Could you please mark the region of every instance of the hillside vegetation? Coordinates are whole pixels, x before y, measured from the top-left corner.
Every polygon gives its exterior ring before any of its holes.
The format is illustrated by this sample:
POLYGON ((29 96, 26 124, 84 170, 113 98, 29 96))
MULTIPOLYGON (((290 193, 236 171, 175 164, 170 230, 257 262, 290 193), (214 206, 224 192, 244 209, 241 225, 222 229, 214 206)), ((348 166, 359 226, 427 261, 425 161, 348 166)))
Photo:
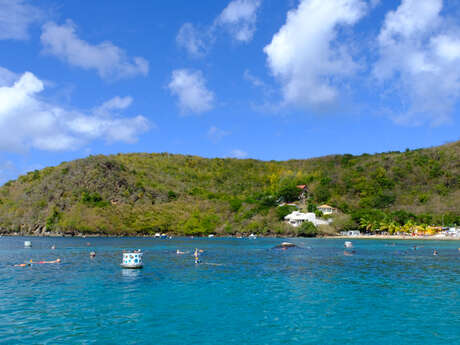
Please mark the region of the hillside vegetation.
POLYGON ((297 201, 300 193, 297 185, 308 185, 306 208, 314 211, 316 204, 327 203, 336 207, 349 216, 343 216, 334 224, 335 230, 358 228, 376 229, 383 220, 390 220, 402 225, 407 222, 433 224, 460 224, 460 141, 438 147, 402 152, 393 152, 371 155, 337 155, 305 160, 273 161, 267 162, 248 159, 208 159, 192 156, 161 154, 122 154, 107 156, 94 156, 31 172, 0 187, 0 227, 2 232, 39 233, 48 232, 71 233, 149 234, 159 232, 188 235, 251 233, 272 234, 295 234, 294 229, 286 225, 280 220, 288 210, 276 206, 282 201, 297 201))

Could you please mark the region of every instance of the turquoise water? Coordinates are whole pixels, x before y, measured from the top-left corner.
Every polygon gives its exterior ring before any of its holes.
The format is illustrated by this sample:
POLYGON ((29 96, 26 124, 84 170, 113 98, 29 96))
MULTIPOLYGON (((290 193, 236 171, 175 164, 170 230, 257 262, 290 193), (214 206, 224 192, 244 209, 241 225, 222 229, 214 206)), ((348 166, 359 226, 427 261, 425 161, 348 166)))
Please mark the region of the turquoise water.
POLYGON ((270 249, 283 240, 277 239, 177 239, 169 240, 122 238, 29 238, 34 246, 30 249, 23 249, 24 237, 1 237, 0 242, 0 344, 314 344, 460 344, 460 259, 459 242, 353 240, 356 253, 352 256, 344 256, 343 240, 307 239, 291 239, 302 248, 283 251, 270 249), (124 270, 119 267, 122 248, 139 248, 143 249, 145 267, 141 270, 124 270), (12 267, 13 264, 31 260, 50 260, 60 257, 62 264, 35 265, 30 267, 12 267), (195 265, 191 254, 176 255, 176 249, 192 251, 195 247, 205 249, 201 265, 195 265), (91 250, 98 252, 95 259, 88 258, 91 250), (432 256, 433 247, 438 249, 439 256, 432 256), (56 245, 56 250, 49 250, 52 244, 56 245))

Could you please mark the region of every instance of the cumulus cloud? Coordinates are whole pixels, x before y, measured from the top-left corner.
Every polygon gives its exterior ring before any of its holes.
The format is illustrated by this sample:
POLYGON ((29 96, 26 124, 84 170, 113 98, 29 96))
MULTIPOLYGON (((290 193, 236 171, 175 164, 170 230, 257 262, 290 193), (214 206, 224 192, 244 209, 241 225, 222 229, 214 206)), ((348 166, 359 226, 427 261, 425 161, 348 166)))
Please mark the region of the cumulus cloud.
POLYGON ((243 158, 247 158, 248 154, 248 153, 242 150, 238 149, 235 149, 231 151, 231 157, 242 159, 243 158))
POLYGON ((226 131, 216 127, 217 126, 211 126, 208 131, 207 134, 208 138, 213 142, 216 143, 223 139, 226 136, 230 135, 230 132, 226 131))
POLYGON ((196 57, 200 57, 206 55, 206 50, 205 35, 197 30, 193 24, 189 23, 186 23, 182 25, 176 38, 176 42, 178 46, 185 49, 191 56, 196 57))
POLYGON ((31 148, 54 151, 77 149, 92 140, 101 139, 108 142, 119 141, 131 143, 136 141, 139 134, 147 130, 149 125, 147 119, 141 115, 131 118, 122 117, 118 111, 127 107, 132 100, 117 97, 88 112, 66 109, 58 105, 46 102, 39 97, 44 88, 43 82, 30 72, 26 72, 11 85, 0 87, 0 151, 23 151, 31 148))
POLYGON ((179 106, 183 114, 191 113, 200 113, 211 110, 213 108, 214 98, 214 93, 207 89, 204 78, 201 71, 183 69, 173 70, 171 80, 168 86, 169 89, 172 94, 178 97, 179 106))
POLYGON ((257 11, 261 3, 261 0, 233 0, 228 5, 216 19, 216 24, 220 25, 229 31, 234 39, 241 42, 248 42, 252 40, 256 27, 257 11))
POLYGON ((288 12, 286 22, 273 37, 271 43, 263 49, 266 54, 269 67, 272 73, 281 83, 284 103, 288 105, 315 107, 333 104, 338 97, 340 84, 343 78, 348 77, 354 73, 358 67, 345 44, 339 42, 339 31, 344 27, 351 26, 366 14, 367 4, 361 0, 302 0, 297 8, 288 12))
POLYGON ((213 23, 204 27, 199 30, 191 23, 184 23, 181 27, 176 37, 176 42, 178 46, 184 49, 193 57, 202 57, 207 54, 210 48, 216 40, 217 34, 224 29, 227 32, 238 42, 246 43, 252 40, 256 28, 257 12, 262 0, 232 0, 214 20, 213 23))
POLYGON ((39 9, 27 4, 26 1, 20 0, 0 0, 0 39, 8 39, 23 40, 28 38, 28 29, 31 24, 38 21, 42 18, 42 14, 39 9))
POLYGON ((401 104, 407 104, 402 111, 398 111, 394 118, 397 123, 416 125, 428 122, 434 125, 439 125, 450 121, 452 110, 460 96, 460 27, 441 15, 443 4, 442 0, 403 0, 400 6, 386 15, 385 20, 378 37, 378 43, 380 50, 380 56, 373 69, 374 76, 383 83, 393 85, 394 93, 401 98, 401 104))
POLYGON ((129 58, 123 50, 108 41, 93 45, 79 38, 76 33, 76 25, 68 19, 65 24, 61 25, 51 22, 44 25, 41 37, 41 41, 44 47, 44 53, 55 56, 71 65, 79 67, 87 70, 96 69, 101 78, 108 79, 115 79, 133 77, 139 75, 147 76, 149 69, 149 64, 147 60, 141 57, 129 58))

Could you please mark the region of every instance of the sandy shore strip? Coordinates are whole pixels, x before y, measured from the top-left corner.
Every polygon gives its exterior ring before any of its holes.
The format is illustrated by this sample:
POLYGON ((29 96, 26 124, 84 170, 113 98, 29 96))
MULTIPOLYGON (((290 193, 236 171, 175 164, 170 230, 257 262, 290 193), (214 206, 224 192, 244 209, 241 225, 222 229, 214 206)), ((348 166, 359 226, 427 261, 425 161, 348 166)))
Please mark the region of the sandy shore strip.
POLYGON ((323 238, 338 239, 361 239, 384 240, 430 240, 443 241, 445 240, 450 241, 455 240, 460 241, 460 237, 436 236, 437 235, 431 236, 414 236, 392 235, 359 235, 355 236, 327 236, 323 238))

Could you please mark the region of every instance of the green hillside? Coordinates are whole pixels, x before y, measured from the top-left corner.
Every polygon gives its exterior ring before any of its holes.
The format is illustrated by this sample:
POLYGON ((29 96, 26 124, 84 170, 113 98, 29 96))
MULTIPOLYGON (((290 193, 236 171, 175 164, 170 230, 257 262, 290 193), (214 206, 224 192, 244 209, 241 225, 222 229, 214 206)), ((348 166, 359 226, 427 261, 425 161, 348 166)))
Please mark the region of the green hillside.
POLYGON ((314 210, 316 205, 326 203, 339 208, 345 215, 340 216, 327 231, 361 227, 375 230, 384 221, 396 222, 402 225, 407 222, 431 224, 460 224, 460 141, 438 147, 402 152, 393 152, 371 155, 335 155, 307 160, 273 161, 267 162, 248 159, 208 159, 192 156, 161 154, 123 154, 107 156, 93 156, 32 172, 0 187, 0 227, 2 232, 42 233, 46 231, 67 233, 147 234, 165 232, 172 234, 198 235, 211 233, 228 234, 243 233, 280 234, 295 234, 294 230, 279 220, 289 209, 277 207, 280 201, 297 201, 300 191, 296 186, 306 184, 308 189, 306 209, 314 210))

